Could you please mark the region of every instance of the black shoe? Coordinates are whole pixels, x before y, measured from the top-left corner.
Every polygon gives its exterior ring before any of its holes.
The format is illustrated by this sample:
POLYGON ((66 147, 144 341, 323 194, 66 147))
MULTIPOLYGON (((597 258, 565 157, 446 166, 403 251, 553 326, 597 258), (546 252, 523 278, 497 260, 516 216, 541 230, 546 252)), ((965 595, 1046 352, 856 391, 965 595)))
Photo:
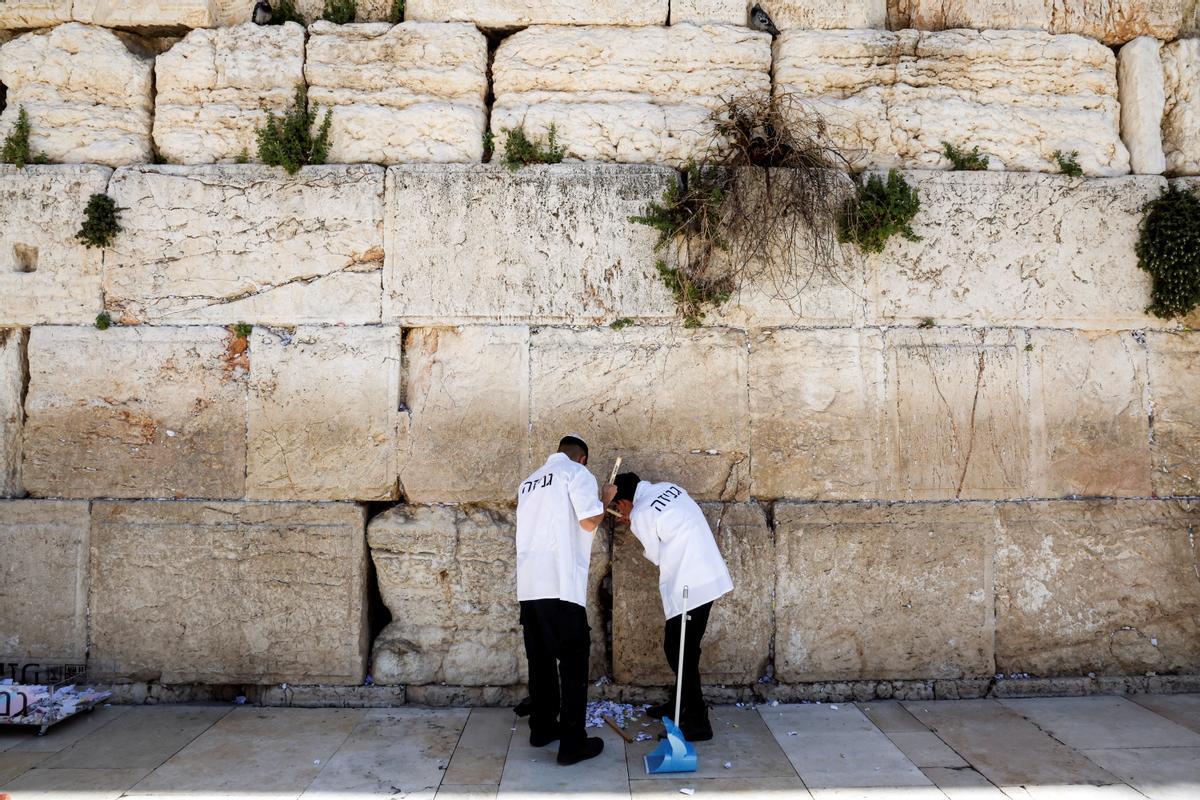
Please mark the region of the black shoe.
POLYGON ((559 739, 560 734, 558 724, 543 731, 535 731, 531 729, 529 740, 531 746, 536 747, 543 747, 559 739))
MULTIPOLYGON (((707 720, 697 724, 685 724, 678 726, 686 741, 693 742, 708 741, 712 739, 714 735, 710 722, 707 720)), ((658 734, 658 739, 663 740, 667 738, 665 730, 658 734)))
POLYGON ((530 715, 532 711, 532 702, 531 698, 527 696, 520 701, 514 708, 514 713, 519 717, 525 717, 530 715))
POLYGON ((576 748, 565 750, 560 747, 557 757, 557 763, 561 765, 572 765, 600 755, 604 748, 604 743, 602 739, 597 737, 592 737, 587 739, 576 748))
POLYGON ((661 719, 674 713, 674 703, 669 701, 653 706, 646 708, 646 715, 655 719, 661 719))

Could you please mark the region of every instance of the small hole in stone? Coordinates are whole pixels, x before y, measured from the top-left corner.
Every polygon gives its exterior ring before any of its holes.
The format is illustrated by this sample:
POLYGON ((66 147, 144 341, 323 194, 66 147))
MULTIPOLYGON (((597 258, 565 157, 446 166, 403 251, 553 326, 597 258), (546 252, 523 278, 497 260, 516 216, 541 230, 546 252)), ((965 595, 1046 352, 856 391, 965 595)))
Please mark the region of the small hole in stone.
POLYGON ((17 272, 28 273, 35 272, 37 267, 38 253, 38 248, 34 246, 19 244, 13 245, 13 256, 17 272))

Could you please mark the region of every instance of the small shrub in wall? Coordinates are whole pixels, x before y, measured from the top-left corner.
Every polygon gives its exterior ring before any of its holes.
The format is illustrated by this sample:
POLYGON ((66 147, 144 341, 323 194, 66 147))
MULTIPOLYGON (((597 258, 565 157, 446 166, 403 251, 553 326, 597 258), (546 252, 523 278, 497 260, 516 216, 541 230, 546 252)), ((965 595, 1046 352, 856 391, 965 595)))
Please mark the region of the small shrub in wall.
POLYGON ((534 164, 560 164, 565 156, 565 150, 558 145, 556 125, 552 123, 549 127, 545 143, 538 139, 529 137, 522 127, 504 130, 506 137, 504 155, 504 163, 509 169, 514 171, 522 166, 534 164))
POLYGON ((92 194, 85 208, 85 219, 80 229, 76 234, 76 238, 82 242, 89 248, 99 248, 108 247, 116 236, 122 229, 120 223, 120 209, 112 198, 105 194, 92 194))
POLYGON ((393 24, 398 24, 404 21, 406 3, 405 0, 393 0, 389 13, 389 21, 393 24))
POLYGON ((1146 311, 1164 319, 1186 316, 1200 305, 1200 199, 1188 192, 1170 188, 1162 195, 1146 205, 1136 248, 1139 266, 1152 276, 1151 302, 1146 311))
POLYGON ((973 147, 970 153, 947 142, 943 141, 943 154, 951 163, 953 171, 981 171, 988 170, 989 157, 980 153, 978 146, 973 147))
POLYGON ((49 163, 44 155, 31 153, 29 140, 31 127, 27 113, 23 106, 19 108, 16 122, 5 139, 0 154, 0 162, 13 164, 19 168, 24 168, 28 163, 39 164, 49 163))
POLYGON ((111 327, 112 323, 111 315, 107 312, 101 312, 96 318, 94 324, 96 328, 103 331, 111 327))
POLYGON ((345 24, 354 23, 356 16, 356 4, 355 0, 325 0, 322 19, 335 24, 345 24))
POLYGON ((281 25, 287 22, 295 22, 303 26, 307 23, 303 16, 295 7, 293 0, 277 0, 272 9, 271 19, 269 24, 274 25, 281 25))
POLYGON ((313 136, 313 129, 319 114, 319 109, 309 110, 307 104, 306 87, 302 84, 297 86, 292 107, 280 118, 269 112, 266 124, 257 131, 258 157, 263 164, 282 167, 290 174, 295 174, 302 166, 310 164, 323 164, 328 154, 330 136, 331 112, 327 110, 317 134, 313 136))
POLYGON ((843 242, 853 242, 866 252, 881 252, 890 236, 898 234, 910 241, 919 241, 921 237, 911 229, 911 221, 919 211, 920 205, 918 189, 910 186, 901 174, 895 170, 890 170, 886 183, 878 174, 871 175, 864 184, 860 182, 855 197, 848 201, 839 220, 839 239, 843 242))
POLYGON ((1078 151, 1072 151, 1068 154, 1056 149, 1053 155, 1061 173, 1073 177, 1081 177, 1083 173, 1082 168, 1078 162, 1078 151))

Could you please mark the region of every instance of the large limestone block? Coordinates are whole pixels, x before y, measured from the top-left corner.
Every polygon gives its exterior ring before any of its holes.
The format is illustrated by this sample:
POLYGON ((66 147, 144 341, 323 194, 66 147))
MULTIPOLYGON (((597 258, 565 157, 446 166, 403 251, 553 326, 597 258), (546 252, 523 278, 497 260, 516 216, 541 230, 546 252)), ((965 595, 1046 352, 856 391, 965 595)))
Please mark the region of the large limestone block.
POLYGON ((887 0, 889 27, 894 29, 909 28, 930 31, 956 28, 1042 30, 1058 34, 1081 34, 1110 44, 1120 44, 1144 35, 1166 40, 1174 39, 1179 30, 1184 0, 1018 0, 887 0))
MULTIPOLYGON (((765 673, 774 632, 773 594, 775 583, 774 537, 762 508, 756 503, 706 503, 702 506, 733 579, 734 591, 715 601, 703 642, 700 668, 705 683, 752 684, 765 673)), ((657 568, 643 557, 641 545, 627 530, 613 552, 613 652, 614 680, 621 684, 644 685, 668 685, 675 681, 664 654, 664 623, 657 568)), ((665 644, 677 649, 678 638, 665 644)))
POLYGON ((1130 177, 1107 180, 1078 180, 1063 176, 982 172, 912 172, 905 176, 920 194, 921 210, 912 221, 919 243, 893 236, 882 255, 868 257, 868 282, 875 322, 916 324, 928 317, 938 323, 962 322, 977 325, 1026 325, 1110 329, 1116 327, 1159 327, 1168 324, 1144 313, 1150 288, 1149 275, 1138 268, 1133 255, 1144 205, 1161 194, 1166 184, 1161 177, 1130 177))
POLYGON ((247 497, 258 499, 386 500, 396 498, 396 435, 401 373, 401 331, 397 328, 359 327, 302 327, 288 332, 257 328, 251 334, 248 419, 247 497))
POLYGON ((22 435, 24 419, 23 407, 28 375, 26 352, 28 334, 26 330, 13 328, 0 328, 0 497, 21 496, 23 492, 21 472, 22 435))
POLYGON ((30 383, 25 405, 24 482, 31 495, 55 497, 178 497, 229 498, 242 496, 245 483, 246 409, 244 375, 231 348, 233 333, 220 328, 114 328, 103 332, 93 327, 34 327, 29 340, 30 383))
MULTIPOLYGON (((242 0, 215 0, 217 7, 217 15, 221 25, 236 25, 250 21, 254 3, 247 3, 242 0)), ((356 22, 385 22, 390 20, 394 0, 356 0, 356 22)), ((326 0, 293 0, 293 7, 310 23, 321 19, 326 0)), ((278 4, 277 0, 272 0, 273 7, 278 4)))
POLYGON ((94 502, 91 529, 90 658, 100 669, 113 669, 116 678, 131 681, 157 680, 163 683, 289 683, 357 685, 363 681, 369 644, 366 614, 365 510, 352 504, 159 501, 134 503, 94 502))
POLYGON ((1039 32, 957 30, 934 33, 914 31, 791 31, 784 32, 775 43, 774 91, 793 93, 810 102, 830 122, 830 132, 839 145, 862 165, 886 167, 947 167, 942 151, 944 141, 971 149, 974 145, 989 156, 991 170, 1058 172, 1054 151, 1076 152, 1085 175, 1120 175, 1129 171, 1129 155, 1120 139, 1115 56, 1099 42, 1072 35, 1056 36, 1039 32))
POLYGON ((1200 174, 1200 38, 1179 40, 1163 46, 1161 55, 1164 73, 1165 101, 1162 129, 1167 172, 1184 176, 1200 174))
POLYGON ((1183 21, 1180 32, 1180 37, 1191 37, 1200 35, 1200 2, 1197 0, 1183 0, 1183 8, 1184 10, 1183 21))
POLYGON ((529 472, 555 447, 561 435, 574 431, 591 442, 590 462, 603 473, 618 455, 624 457, 623 469, 637 472, 646 480, 670 480, 683 485, 695 499, 746 499, 749 487, 749 429, 746 340, 743 334, 726 330, 691 331, 674 328, 628 328, 623 331, 544 329, 532 334, 529 358, 530 391, 529 440, 533 444, 529 472))
POLYGON ((784 682, 861 679, 956 678, 984 677, 993 673, 992 506, 987 504, 776 504, 775 511, 777 561, 775 662, 777 679, 784 682))
POLYGON ((335 163, 476 162, 482 160, 486 113, 488 46, 485 37, 471 25, 408 22, 402 24, 338 25, 320 21, 311 27, 304 72, 309 88, 309 103, 331 110, 331 142, 328 160, 335 163))
POLYGON ((711 112, 729 97, 752 91, 763 92, 770 88, 770 36, 737 26, 683 24, 667 27, 623 28, 601 27, 532 27, 506 38, 497 50, 493 62, 494 94, 491 122, 497 149, 503 151, 507 129, 522 127, 529 136, 545 138, 551 124, 556 125, 558 139, 570 159, 680 165, 712 146, 711 112))
POLYGON ((1193 673, 1200 667, 1200 601, 1194 531, 1200 521, 1200 506, 1185 501, 1132 500, 1124 501, 1067 501, 1003 504, 998 507, 1000 527, 996 534, 996 668, 1003 672, 1027 672, 1045 676, 1094 673, 1105 675, 1178 672, 1193 673))
POLYGON ((153 107, 153 57, 131 51, 123 40, 109 30, 70 22, 50 29, 28 33, 0 47, 0 80, 7 88, 6 107, 0 117, 0 137, 7 136, 22 107, 27 111, 31 126, 30 147, 55 162, 115 165, 150 162, 153 107))
POLYGON ((96 166, 27 166, 21 170, 11 165, 0 165, 0 298, 0 325, 61 324, 84 324, 92 322, 102 308, 101 285, 101 250, 87 248, 74 236, 84 218, 84 210, 91 194, 105 192, 112 169, 96 166))
POLYGON ((525 475, 529 418, 529 335, 527 327, 474 326, 459 328, 417 328, 408 332, 404 346, 402 425, 407 424, 408 434, 399 436, 399 489, 410 502, 514 502, 518 485, 525 475))
POLYGON ((385 281, 387 318, 410 324, 492 321, 592 323, 623 317, 673 317, 674 301, 654 271, 656 231, 629 221, 630 216, 641 214, 677 177, 664 167, 566 164, 523 168, 515 173, 498 166, 397 166, 388 171, 385 281))
POLYGON ((87 502, 18 500, 0 501, 0 627, 0 658, 7 660, 49 658, 83 660, 87 648, 87 586, 89 509, 87 502))
POLYGON ((257 153, 256 130, 265 124, 269 111, 282 116, 293 102, 296 86, 304 82, 305 37, 303 27, 292 22, 281 26, 260 26, 249 23, 234 27, 194 31, 157 58, 155 68, 156 86, 154 136, 159 155, 171 163, 198 164, 233 161, 244 155, 253 159, 257 153))
POLYGON ((1153 484, 1155 492, 1161 496, 1183 495, 1200 496, 1200 406, 1196 401, 1200 391, 1200 332, 1148 334, 1150 398, 1153 410, 1153 484))
POLYGON ((323 323, 369 324, 379 322, 382 260, 383 168, 363 165, 305 167, 293 178, 277 168, 231 166, 144 166, 116 171, 109 192, 123 209, 123 230, 106 256, 103 285, 108 309, 123 320, 177 324, 238 321, 284 325, 323 323))
POLYGON ((113 28, 175 29, 180 28, 208 28, 218 23, 217 0, 74 0, 73 16, 76 21, 113 28))
POLYGON ((74 0, 0 0, 0 29, 24 29, 52 27, 72 20, 72 9, 74 0))
POLYGON ((1132 172, 1139 174, 1160 174, 1166 169, 1162 137, 1162 122, 1165 105, 1164 72, 1160 54, 1162 44, 1151 36, 1142 36, 1124 45, 1118 53, 1118 74, 1122 138, 1129 152, 1132 172))
POLYGON ((406 7, 406 19, 445 22, 470 22, 486 29, 518 28, 533 25, 592 25, 637 26, 664 25, 667 21, 669 0, 408 0, 406 7))
MULTIPOLYGON (((826 0, 774 0, 764 4, 777 28, 783 30, 794 28, 805 29, 881 29, 886 27, 887 15, 887 0, 850 0, 846 2, 830 2, 826 0)), ((671 22, 675 24, 683 22, 713 22, 748 25, 748 8, 754 4, 741 0, 671 0, 671 22)))

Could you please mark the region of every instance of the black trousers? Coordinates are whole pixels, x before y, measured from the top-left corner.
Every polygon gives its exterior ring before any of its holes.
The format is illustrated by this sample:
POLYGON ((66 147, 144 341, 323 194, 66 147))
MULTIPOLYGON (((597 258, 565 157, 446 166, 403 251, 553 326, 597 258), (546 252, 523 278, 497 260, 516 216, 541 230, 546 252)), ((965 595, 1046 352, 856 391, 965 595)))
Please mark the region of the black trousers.
POLYGON ((520 602, 520 615, 529 670, 529 686, 531 705, 530 732, 541 733, 552 731, 558 725, 560 747, 568 749, 580 746, 586 738, 585 721, 590 643, 590 631, 584 606, 557 599, 540 599, 520 602))
MULTIPOLYGON (((676 724, 699 725, 708 720, 707 708, 703 698, 699 667, 701 651, 701 641, 704 635, 713 603, 709 602, 689 611, 685 635, 681 695, 681 720, 674 720, 676 724)), ((680 630, 682 614, 666 620, 664 636, 664 651, 673 672, 679 675, 680 667, 678 663, 680 630)))

